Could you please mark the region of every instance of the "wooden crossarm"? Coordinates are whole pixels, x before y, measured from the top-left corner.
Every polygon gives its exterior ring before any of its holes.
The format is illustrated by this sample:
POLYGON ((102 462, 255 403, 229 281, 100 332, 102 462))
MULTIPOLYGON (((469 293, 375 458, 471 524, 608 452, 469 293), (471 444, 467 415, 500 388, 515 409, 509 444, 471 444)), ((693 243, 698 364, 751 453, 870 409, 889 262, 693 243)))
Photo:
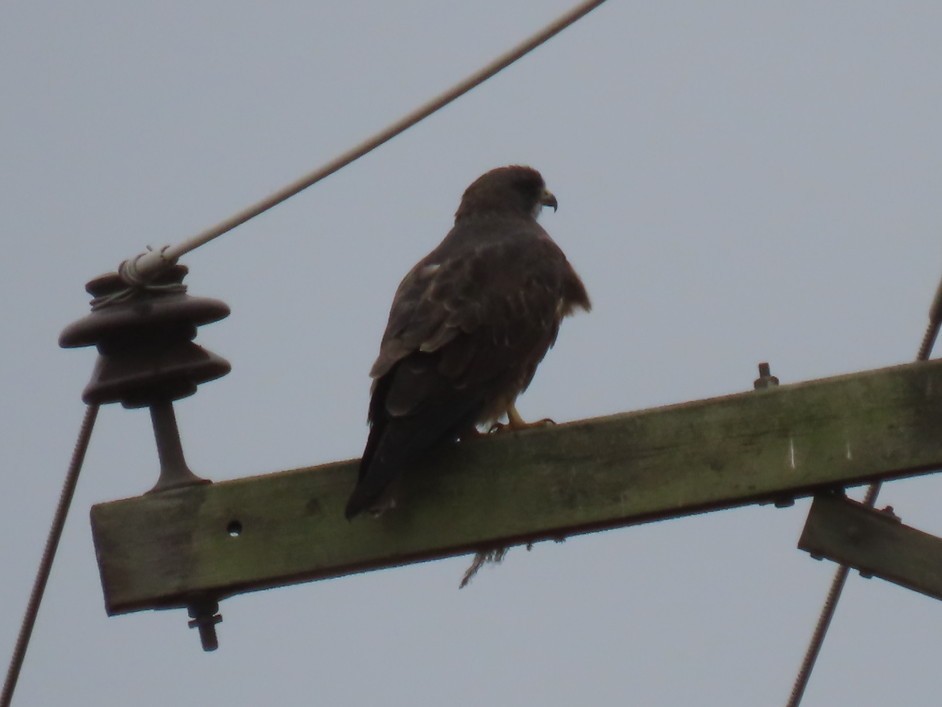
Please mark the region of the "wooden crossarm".
POLYGON ((354 460, 164 492, 94 506, 90 512, 108 613, 181 605, 199 594, 226 595, 466 553, 479 548, 555 538, 750 503, 779 502, 827 488, 918 474, 942 467, 942 362, 935 361, 865 372, 515 433, 504 433, 455 445, 407 475, 398 508, 382 517, 344 520, 343 507, 357 474, 354 460))

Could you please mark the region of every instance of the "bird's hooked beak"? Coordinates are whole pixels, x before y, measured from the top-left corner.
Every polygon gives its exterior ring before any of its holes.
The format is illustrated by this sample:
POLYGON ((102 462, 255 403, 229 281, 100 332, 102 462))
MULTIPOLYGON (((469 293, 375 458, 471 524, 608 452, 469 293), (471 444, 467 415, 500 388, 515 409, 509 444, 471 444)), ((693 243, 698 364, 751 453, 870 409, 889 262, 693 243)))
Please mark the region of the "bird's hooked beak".
POLYGON ((553 208, 555 213, 558 207, 558 203, 556 197, 548 190, 544 188, 541 195, 539 203, 544 206, 549 206, 553 208))

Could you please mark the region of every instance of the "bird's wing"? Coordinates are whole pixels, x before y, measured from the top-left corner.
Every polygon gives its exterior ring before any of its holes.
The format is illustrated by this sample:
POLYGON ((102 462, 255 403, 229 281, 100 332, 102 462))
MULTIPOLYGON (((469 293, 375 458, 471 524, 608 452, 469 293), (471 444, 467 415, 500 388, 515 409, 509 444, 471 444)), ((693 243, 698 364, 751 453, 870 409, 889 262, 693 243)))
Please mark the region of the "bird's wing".
POLYGON ((434 252, 409 272, 396 294, 379 356, 370 374, 379 380, 399 365, 385 399, 386 410, 394 416, 410 414, 425 402, 434 403, 446 392, 439 389, 446 385, 449 391, 466 391, 506 376, 507 371, 517 371, 525 360, 536 354, 538 362, 555 339, 563 309, 567 271, 571 270, 558 248, 548 238, 486 242, 437 263, 434 252))

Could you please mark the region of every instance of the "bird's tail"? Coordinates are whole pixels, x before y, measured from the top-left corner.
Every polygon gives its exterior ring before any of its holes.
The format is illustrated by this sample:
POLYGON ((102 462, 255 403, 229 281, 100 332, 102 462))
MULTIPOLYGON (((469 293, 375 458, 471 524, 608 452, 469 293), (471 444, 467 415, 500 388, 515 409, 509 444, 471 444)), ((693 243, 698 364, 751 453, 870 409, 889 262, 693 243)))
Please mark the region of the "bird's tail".
POLYGON ((348 520, 371 507, 379 500, 388 486, 405 470, 419 462, 428 453, 441 444, 454 440, 457 435, 473 425, 476 413, 480 405, 476 400, 460 407, 452 405, 440 411, 424 410, 423 414, 403 417, 391 417, 384 415, 382 419, 374 420, 359 470, 358 482, 346 506, 345 515, 348 520))

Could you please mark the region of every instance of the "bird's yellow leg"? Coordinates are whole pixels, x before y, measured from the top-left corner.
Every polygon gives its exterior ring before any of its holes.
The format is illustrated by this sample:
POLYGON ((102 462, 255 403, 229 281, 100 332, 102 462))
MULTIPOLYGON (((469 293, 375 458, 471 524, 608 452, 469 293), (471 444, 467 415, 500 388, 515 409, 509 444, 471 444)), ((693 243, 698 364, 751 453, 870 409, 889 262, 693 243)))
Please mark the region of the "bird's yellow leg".
POLYGON ((534 422, 529 422, 525 421, 516 409, 515 404, 511 404, 507 411, 508 422, 506 424, 500 423, 494 423, 488 432, 492 433, 499 432, 508 429, 512 431, 520 431, 555 424, 555 421, 549 418, 545 418, 534 422))
POLYGON ((522 417, 519 413, 514 404, 513 404, 507 409, 508 423, 511 429, 525 429, 530 426, 522 417))

